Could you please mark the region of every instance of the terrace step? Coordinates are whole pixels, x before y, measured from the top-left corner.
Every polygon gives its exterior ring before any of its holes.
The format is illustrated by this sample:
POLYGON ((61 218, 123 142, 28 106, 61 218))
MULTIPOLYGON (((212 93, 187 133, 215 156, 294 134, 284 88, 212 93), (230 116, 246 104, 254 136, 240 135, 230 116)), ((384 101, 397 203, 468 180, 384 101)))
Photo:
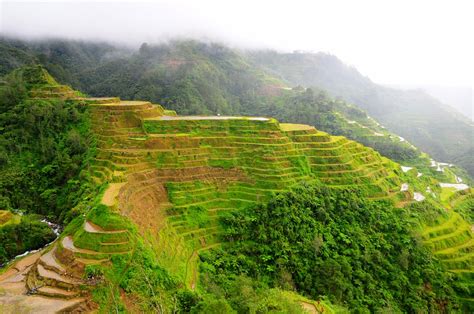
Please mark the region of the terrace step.
POLYGON ((77 257, 74 259, 78 262, 83 264, 84 265, 99 265, 103 263, 108 262, 109 261, 108 257, 107 259, 90 259, 77 257))
POLYGON ((41 264, 37 264, 36 269, 39 279, 49 285, 57 287, 61 287, 67 289, 72 289, 79 286, 82 282, 76 279, 77 278, 67 277, 47 269, 41 264))
POLYGON ((53 271, 59 274, 63 274, 67 272, 66 271, 65 267, 58 262, 55 256, 56 250, 56 245, 54 245, 54 247, 46 253, 41 256, 39 260, 39 263, 45 268, 51 271, 53 271))
POLYGON ((111 256, 116 255, 123 255, 130 254, 132 250, 126 249, 128 250, 114 251, 105 251, 106 245, 104 248, 104 252, 101 252, 88 249, 79 248, 75 246, 71 236, 69 236, 64 238, 62 242, 62 246, 73 253, 76 259, 84 259, 86 264, 92 264, 89 260, 98 260, 97 265, 103 261, 108 260, 111 256))
POLYGON ((436 255, 440 258, 448 258, 448 256, 455 254, 457 255, 462 254, 468 253, 474 251, 474 238, 472 239, 471 239, 466 242, 460 244, 460 245, 441 250, 435 252, 436 255))
POLYGON ((44 286, 37 289, 36 292, 37 295, 40 295, 53 298, 67 299, 71 299, 76 297, 79 296, 79 292, 75 291, 70 291, 54 287, 46 286, 44 286))
POLYGON ((85 221, 84 225, 84 229, 85 231, 91 233, 95 233, 110 234, 125 233, 129 231, 125 230, 105 230, 103 229, 99 226, 95 224, 90 221, 85 221))

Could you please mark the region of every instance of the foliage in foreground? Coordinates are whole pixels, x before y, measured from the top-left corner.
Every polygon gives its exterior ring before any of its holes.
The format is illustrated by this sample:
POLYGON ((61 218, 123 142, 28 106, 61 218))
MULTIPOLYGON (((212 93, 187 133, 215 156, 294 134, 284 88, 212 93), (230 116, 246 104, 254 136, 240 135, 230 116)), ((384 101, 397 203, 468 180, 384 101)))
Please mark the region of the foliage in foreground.
POLYGON ((208 291, 221 290, 225 292, 240 276, 247 276, 272 286, 297 291, 313 299, 326 295, 334 302, 345 306, 357 312, 395 311, 412 312, 441 312, 456 307, 456 299, 450 284, 451 279, 427 248, 423 247, 412 233, 409 223, 411 215, 409 210, 394 208, 389 202, 375 202, 366 200, 355 190, 333 190, 317 185, 302 184, 291 191, 277 196, 267 204, 261 204, 225 218, 226 236, 231 243, 226 248, 202 254, 201 278, 208 291))

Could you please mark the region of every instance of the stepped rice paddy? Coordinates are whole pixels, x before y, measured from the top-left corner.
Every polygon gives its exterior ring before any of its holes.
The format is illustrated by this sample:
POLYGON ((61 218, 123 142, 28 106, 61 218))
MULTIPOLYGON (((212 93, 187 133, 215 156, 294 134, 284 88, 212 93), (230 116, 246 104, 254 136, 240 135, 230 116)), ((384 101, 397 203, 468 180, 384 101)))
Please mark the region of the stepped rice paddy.
MULTIPOLYGON (((210 116, 179 116, 149 102, 132 101, 121 101, 116 98, 103 99, 88 99, 93 121, 93 127, 98 139, 98 154, 89 171, 97 182, 109 182, 109 188, 105 192, 102 202, 133 221, 161 255, 160 260, 181 277, 193 289, 197 284, 197 266, 198 252, 217 246, 220 242, 220 232, 219 217, 254 203, 264 201, 276 193, 287 190, 290 186, 302 181, 320 181, 335 188, 353 186, 364 189, 368 197, 392 199, 397 202, 406 198, 400 191, 399 167, 373 150, 343 137, 333 136, 306 125, 284 124, 270 118, 210 116)), ((94 247, 100 251, 104 248, 94 247)))
POLYGON ((466 310, 471 312, 474 308, 474 288, 473 284, 474 272, 474 246, 473 227, 462 218, 461 215, 455 212, 450 212, 447 216, 439 219, 431 226, 425 227, 422 234, 424 242, 427 245, 435 252, 435 256, 440 259, 447 269, 454 274, 465 287, 464 291, 459 291, 466 310))
MULTIPOLYGON (((81 216, 48 248, 21 261, 0 278, 0 288, 23 293, 34 291, 38 309, 42 309, 42 296, 54 300, 46 309, 85 309, 90 295, 83 274, 88 267, 109 263, 115 257, 131 257, 134 251, 137 231, 153 248, 161 265, 193 290, 199 286, 199 252, 222 245, 220 217, 258 202, 262 202, 300 182, 320 182, 335 189, 353 187, 363 191, 368 198, 389 200, 401 206, 413 201, 413 192, 404 181, 407 177, 400 166, 371 149, 341 136, 332 136, 308 125, 280 123, 276 119, 261 117, 196 116, 182 116, 146 101, 123 101, 118 98, 82 98, 67 88, 56 88, 45 75, 44 82, 36 84, 30 93, 31 98, 59 98, 79 101, 88 107, 97 143, 96 154, 86 171, 98 186, 105 187, 93 209, 81 216), (133 222, 133 227, 123 217, 133 222)), ((472 227, 455 212, 449 218, 424 229, 423 238, 450 270, 468 282, 472 282, 472 227)), ((29 308, 31 297, 23 296, 16 299, 18 308, 29 308)), ((12 219, 11 213, 0 211, 0 226, 12 219)), ((306 307, 320 305, 305 300, 306 307)), ((471 289, 465 296, 466 301, 472 299, 471 289)))

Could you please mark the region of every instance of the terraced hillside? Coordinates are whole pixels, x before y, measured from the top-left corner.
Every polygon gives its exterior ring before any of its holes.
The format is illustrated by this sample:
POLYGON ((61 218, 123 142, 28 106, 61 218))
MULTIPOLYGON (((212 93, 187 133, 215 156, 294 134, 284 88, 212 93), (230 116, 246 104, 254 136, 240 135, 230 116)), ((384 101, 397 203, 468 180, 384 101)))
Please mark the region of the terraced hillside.
POLYGON ((89 170, 97 182, 110 182, 102 200, 103 204, 113 208, 136 223, 142 233, 154 246, 162 263, 185 280, 189 287, 195 287, 197 276, 197 259, 199 251, 219 245, 219 231, 218 217, 230 211, 264 200, 298 182, 317 180, 334 187, 358 186, 364 188, 368 196, 374 198, 388 198, 398 202, 406 197, 400 190, 401 182, 398 176, 399 166, 370 149, 343 137, 331 136, 306 125, 280 124, 275 119, 261 118, 213 116, 207 117, 197 116, 179 117, 157 105, 146 102, 121 101, 116 98, 87 100, 92 113, 94 129, 98 138, 98 155, 89 170))
POLYGON ((197 264, 199 252, 220 244, 218 217, 253 203, 266 200, 275 193, 286 190, 292 185, 301 181, 318 180, 334 187, 362 186, 369 197, 402 200, 406 195, 400 192, 401 182, 397 175, 399 166, 370 149, 342 137, 332 136, 305 125, 283 124, 269 118, 176 116, 175 112, 164 110, 161 106, 139 101, 122 101, 117 98, 75 98, 89 106, 98 147, 96 157, 87 170, 98 185, 107 184, 98 207, 86 214, 47 249, 21 260, 1 278, 0 287, 7 294, 0 298, 0 304, 14 304, 18 308, 28 309, 32 305, 47 312, 53 309, 90 310, 91 282, 84 278, 85 267, 107 263, 115 256, 132 256, 135 245, 128 226, 121 216, 131 218, 147 241, 151 243, 162 265, 185 282, 192 289, 196 288, 198 275, 197 264), (55 300, 48 306, 45 298, 55 300), (105 214, 109 207, 115 214, 105 214))
MULTIPOLYGON (((116 257, 132 258, 136 246, 133 228, 122 217, 127 217, 134 223, 143 237, 153 248, 161 265, 192 289, 198 287, 198 252, 220 245, 222 228, 219 223, 219 217, 257 202, 263 201, 301 181, 319 181, 331 187, 356 187, 363 190, 368 198, 390 200, 401 205, 413 201, 413 189, 403 189, 403 182, 409 182, 422 192, 425 188, 414 169, 409 177, 398 165, 369 148, 340 136, 333 136, 306 125, 280 123, 272 118, 213 116, 177 116, 175 112, 145 101, 123 101, 118 98, 84 98, 63 88, 57 88, 58 94, 30 92, 30 97, 47 98, 65 98, 78 101, 88 107, 97 141, 97 151, 94 159, 86 170, 98 186, 105 187, 94 206, 73 221, 61 237, 46 249, 19 261, 0 277, 0 309, 8 311, 10 306, 28 311, 33 307, 39 312, 57 310, 91 310, 95 307, 90 301, 94 279, 83 275, 86 269, 95 265, 108 264, 116 257)), ((470 280, 472 269, 471 248, 472 234, 466 222, 454 214, 449 220, 439 222, 439 226, 426 229, 424 238, 453 271, 470 280)), ((32 84, 32 90, 48 90, 50 84, 46 75, 42 82, 32 84)), ((429 179, 423 178, 426 184, 432 184, 429 179)))
POLYGON ((474 246, 473 227, 469 224, 456 212, 450 212, 447 218, 439 219, 435 225, 425 228, 423 235, 424 243, 433 249, 436 256, 441 260, 448 270, 456 275, 463 286, 459 292, 466 307, 466 310, 472 311, 474 308, 474 288, 473 284, 474 276, 474 246))
POLYGON ((94 285, 94 278, 84 278, 84 267, 108 262, 111 256, 119 254, 128 254, 131 249, 127 230, 105 230, 91 221, 85 220, 81 228, 73 236, 68 235, 56 241, 46 249, 29 255, 13 264, 6 272, 0 275, 0 311, 7 313, 20 312, 49 313, 59 311, 67 312, 71 311, 78 312, 90 311, 95 307, 90 301, 91 292, 90 287, 94 285), (94 247, 95 250, 80 247, 94 247))
POLYGON ((28 67, 18 73, 22 75, 22 79, 27 82, 28 96, 31 99, 72 99, 77 98, 82 95, 68 86, 59 84, 45 69, 40 66, 31 66, 33 67, 28 67))
POLYGON ((439 200, 443 205, 446 210, 445 215, 440 216, 437 220, 423 228, 422 235, 424 243, 432 249, 436 257, 440 259, 447 269, 454 274, 458 284, 456 288, 461 298, 465 311, 470 312, 474 311, 474 288, 473 284, 474 274, 474 225, 468 222, 472 220, 474 194, 473 190, 466 185, 457 183, 459 184, 442 184, 439 195, 439 200))

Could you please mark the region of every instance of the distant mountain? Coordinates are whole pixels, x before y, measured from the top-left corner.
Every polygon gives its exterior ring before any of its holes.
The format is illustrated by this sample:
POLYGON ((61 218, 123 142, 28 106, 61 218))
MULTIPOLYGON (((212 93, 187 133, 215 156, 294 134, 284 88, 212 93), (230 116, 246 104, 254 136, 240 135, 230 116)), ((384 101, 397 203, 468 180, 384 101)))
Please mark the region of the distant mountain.
POLYGON ((455 109, 462 114, 467 117, 474 121, 474 92, 473 88, 469 87, 453 87, 447 86, 425 85, 421 85, 419 86, 399 86, 402 88, 407 88, 412 89, 417 88, 421 89, 430 95, 438 99, 445 104, 446 104, 455 109))
POLYGON ((432 86, 422 86, 421 88, 429 94, 436 98, 440 100, 444 103, 452 107, 467 117, 474 121, 474 89, 467 87, 454 87, 432 86))
POLYGON ((312 124, 321 130, 338 135, 343 135, 374 148, 386 156, 400 162, 418 156, 410 144, 400 141, 398 137, 389 134, 388 130, 394 131, 441 161, 459 162, 474 175, 472 159, 468 152, 473 143, 469 136, 472 129, 469 121, 424 93, 417 91, 406 92, 379 86, 359 74, 358 70, 346 66, 334 56, 323 54, 281 54, 274 52, 261 51, 252 53, 236 50, 219 44, 194 41, 174 41, 157 45, 144 44, 137 50, 100 43, 60 40, 31 42, 3 39, 0 53, 7 56, 9 68, 16 63, 16 56, 22 57, 24 53, 31 59, 45 66, 60 82, 93 96, 117 95, 123 99, 142 99, 158 103, 181 114, 239 114, 273 116, 284 122, 312 124), (336 96, 341 96, 359 107, 354 107, 342 99, 336 100, 328 95, 325 90, 336 96), (384 125, 386 130, 369 118, 365 111, 384 125))
POLYGON ((404 137, 421 149, 429 153, 436 159, 447 162, 458 162, 472 174, 474 174, 474 158, 471 153, 474 146, 474 124, 468 119, 440 101, 420 90, 402 90, 378 85, 362 75, 354 68, 346 65, 335 56, 322 53, 280 53, 273 51, 255 51, 249 54, 254 63, 277 76, 292 85, 315 86, 327 90, 331 95, 342 98, 365 110, 390 130, 404 137))

